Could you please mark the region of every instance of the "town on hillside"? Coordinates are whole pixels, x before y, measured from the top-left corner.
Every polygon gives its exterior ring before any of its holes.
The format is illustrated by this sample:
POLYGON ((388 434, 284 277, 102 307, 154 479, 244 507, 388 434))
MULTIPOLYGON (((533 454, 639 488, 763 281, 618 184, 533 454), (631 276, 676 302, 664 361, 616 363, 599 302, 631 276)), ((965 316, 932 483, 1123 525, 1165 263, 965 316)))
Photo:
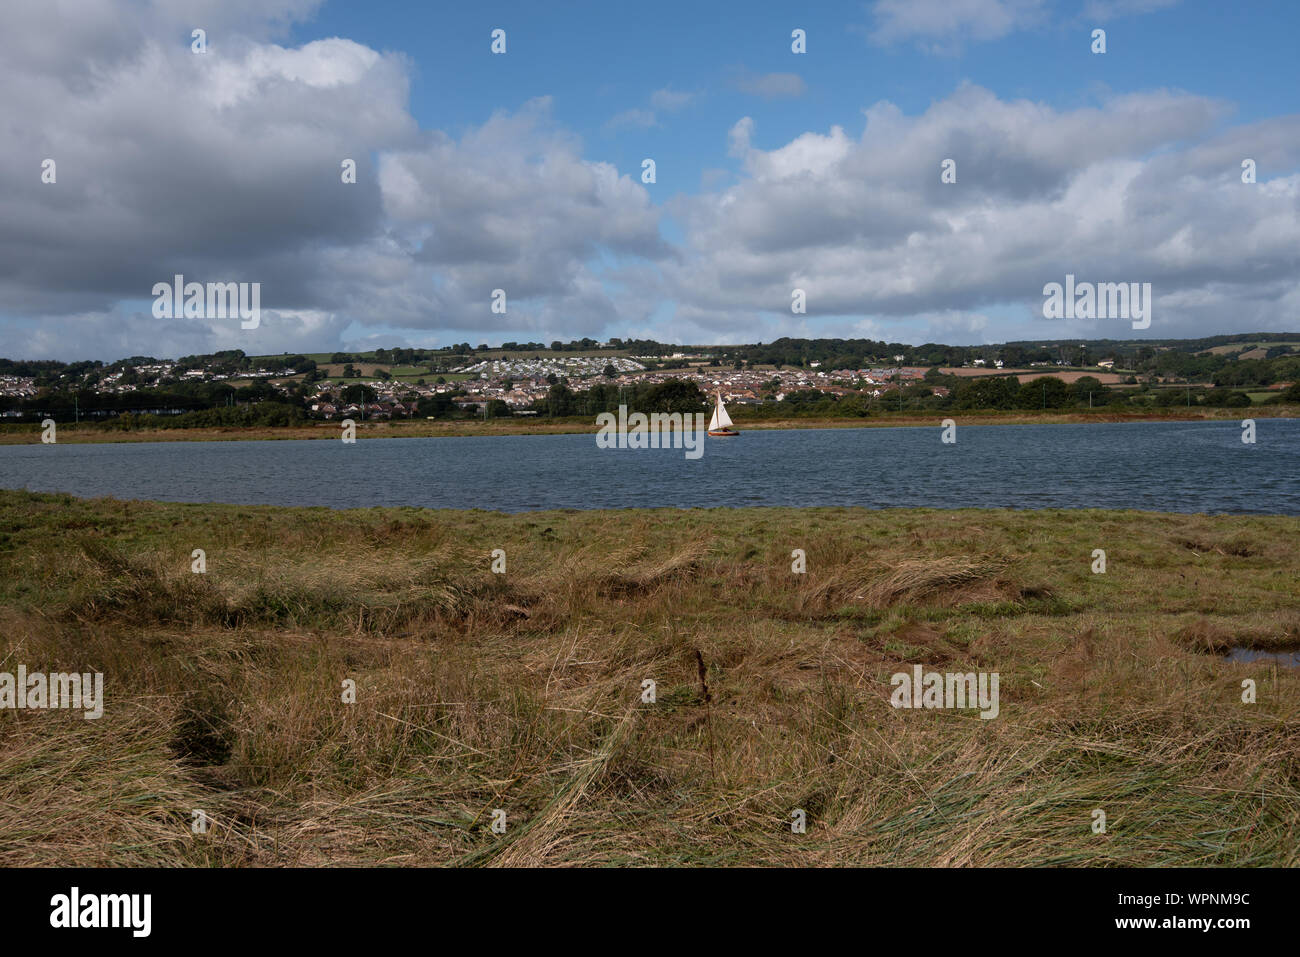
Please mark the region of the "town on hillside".
POLYGON ((788 340, 745 346, 677 346, 645 341, 506 343, 499 347, 459 345, 441 349, 381 349, 363 353, 251 356, 237 350, 173 359, 134 357, 110 363, 0 360, 0 419, 104 421, 145 416, 195 420, 193 424, 283 424, 314 419, 415 419, 589 415, 625 404, 661 403, 671 393, 677 411, 690 411, 716 394, 743 414, 864 416, 878 411, 962 408, 1054 409, 1084 407, 1238 406, 1298 400, 1295 383, 1300 376, 1300 334, 1257 334, 1198 340, 1025 343, 964 347, 830 339, 788 340))

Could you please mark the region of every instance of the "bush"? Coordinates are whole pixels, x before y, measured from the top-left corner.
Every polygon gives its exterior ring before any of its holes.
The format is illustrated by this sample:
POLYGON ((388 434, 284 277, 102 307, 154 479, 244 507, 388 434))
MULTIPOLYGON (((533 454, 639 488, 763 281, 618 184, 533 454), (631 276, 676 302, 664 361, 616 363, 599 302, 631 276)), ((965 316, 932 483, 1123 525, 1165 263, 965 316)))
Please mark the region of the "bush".
POLYGON ((1245 392, 1223 388, 1215 388, 1206 393, 1204 400, 1205 405, 1214 407, 1229 408, 1247 407, 1252 404, 1251 399, 1245 392))

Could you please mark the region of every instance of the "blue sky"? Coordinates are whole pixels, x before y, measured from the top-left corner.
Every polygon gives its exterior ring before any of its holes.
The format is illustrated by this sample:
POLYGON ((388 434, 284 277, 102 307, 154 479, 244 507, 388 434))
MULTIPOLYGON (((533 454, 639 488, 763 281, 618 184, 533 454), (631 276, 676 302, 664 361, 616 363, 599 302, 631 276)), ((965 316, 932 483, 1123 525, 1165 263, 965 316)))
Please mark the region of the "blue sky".
POLYGON ((0 237, 10 265, 0 268, 0 323, 8 354, 112 357, 133 352, 293 351, 620 335, 689 342, 751 341, 785 335, 830 335, 957 343, 1138 334, 1115 322, 1044 321, 1041 286, 1071 273, 1098 281, 1151 281, 1157 318, 1147 335, 1184 336, 1300 328, 1296 267, 1300 233, 1300 97, 1294 49, 1300 5, 1272 0, 1235 4, 1180 0, 877 0, 865 3, 463 4, 328 0, 91 0, 59 18, 43 0, 16 0, 0 53, 0 80, 19 93, 0 104, 0 125, 17 132, 0 165, 0 237), (179 270, 196 279, 260 281, 266 319, 254 333, 203 320, 158 324, 147 291, 179 270), (61 160, 58 186, 33 182, 32 165, 48 155, 61 160), (342 190, 331 171, 345 155, 359 160, 359 183, 342 190), (210 50, 197 58, 188 47, 193 26, 206 28, 210 50), (507 316, 486 308, 494 288, 510 294, 507 316), (939 186, 939 163, 954 158, 958 182, 939 186), (788 309, 793 287, 807 290, 807 314, 788 309), (1240 182, 1242 159, 1258 162, 1258 183, 1240 182), (490 53, 492 29, 506 30, 507 54, 490 53), (807 54, 791 52, 792 29, 806 30, 807 54), (1106 30, 1106 53, 1090 51, 1092 29, 1106 30), (640 181, 645 157, 655 159, 657 182, 640 181))
POLYGON ((737 167, 727 153, 725 131, 742 116, 753 114, 760 122, 756 145, 773 149, 807 130, 826 130, 838 123, 860 133, 863 108, 883 98, 914 114, 968 80, 1006 98, 1027 98, 1064 108, 1094 103, 1106 95, 1172 87, 1229 101, 1239 122, 1300 111, 1296 37, 1300 32, 1300 4, 1281 0, 1239 4, 1204 0, 1179 3, 1147 13, 1090 19, 1078 3, 1045 4, 1044 10, 1064 13, 992 41, 961 40, 954 49, 929 54, 917 42, 876 43, 869 39, 875 22, 869 3, 706 3, 665 0, 651 4, 569 3, 416 4, 387 0, 359 4, 328 0, 312 22, 297 25, 291 34, 298 43, 338 35, 413 58, 410 110, 423 126, 458 133, 538 96, 552 96, 556 120, 583 137, 587 154, 633 171, 648 154, 656 157, 662 191, 698 192, 704 171, 737 167), (796 73, 808 86, 802 96, 765 98, 736 88, 741 76, 796 73), (692 96, 676 111, 652 108, 651 97, 662 88, 692 96), (654 112, 656 126, 610 125, 613 118, 632 109, 654 112), (509 50, 505 57, 485 57, 492 28, 506 29, 509 50), (790 32, 797 27, 808 31, 808 54, 792 54, 790 32), (1107 55, 1090 53, 1093 26, 1107 29, 1107 55))
POLYGON ((717 4, 669 0, 643 5, 600 2, 427 4, 380 0, 360 4, 328 0, 313 21, 296 25, 291 36, 298 42, 341 35, 381 50, 400 51, 414 60, 410 108, 422 126, 457 132, 482 123, 497 109, 514 109, 539 95, 554 97, 556 119, 585 138, 590 154, 632 170, 648 151, 663 156, 661 183, 689 193, 697 190, 702 169, 735 166, 726 154, 725 129, 761 104, 761 146, 777 146, 809 129, 824 130, 835 124, 860 127, 862 108, 883 98, 914 114, 968 80, 1007 98, 1028 98, 1064 108, 1094 102, 1099 95, 1171 87, 1231 100, 1241 121, 1300 111, 1296 37, 1300 30, 1300 4, 1279 0, 1240 4, 1203 0, 1102 20, 1083 16, 1084 4, 1057 3, 1044 6, 1066 14, 988 42, 964 41, 952 52, 925 53, 913 41, 882 45, 871 42, 871 3, 776 3, 717 4), (805 96, 767 101, 736 89, 733 82, 743 73, 797 72, 808 86, 805 96), (656 111, 659 127, 608 129, 610 118, 630 109, 649 109, 652 94, 667 87, 695 97, 677 113, 656 111), (507 29, 508 55, 485 57, 492 28, 507 29), (790 31, 798 26, 808 31, 808 53, 799 57, 790 51, 790 31), (1091 54, 1089 33, 1095 25, 1108 30, 1106 56, 1091 54))

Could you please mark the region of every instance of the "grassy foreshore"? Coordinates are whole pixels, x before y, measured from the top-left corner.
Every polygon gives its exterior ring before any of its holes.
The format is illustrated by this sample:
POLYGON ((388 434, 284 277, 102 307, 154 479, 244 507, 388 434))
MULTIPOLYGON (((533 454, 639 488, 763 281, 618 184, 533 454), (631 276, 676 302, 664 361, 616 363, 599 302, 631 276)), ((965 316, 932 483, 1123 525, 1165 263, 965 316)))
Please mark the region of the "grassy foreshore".
POLYGON ((1229 645, 1278 649, 1300 641, 1296 548, 1300 519, 1131 513, 810 509, 572 511, 517 514, 386 509, 348 511, 143 503, 0 491, 0 670, 103 672, 105 705, 99 721, 68 711, 0 710, 0 863, 52 865, 522 864, 1297 865, 1300 856, 1300 676, 1286 668, 1224 661, 1229 645), (918 664, 939 672, 998 672, 1000 714, 983 721, 975 710, 893 709, 890 676, 918 664), (807 573, 791 573, 791 550, 807 551, 807 573), (807 812, 807 833, 791 833, 793 810, 807 812), (1258 703, 1241 702, 1245 678, 1257 682, 1258 703), (206 551, 206 574, 191 572, 193 549, 206 551), (191 833, 197 810, 213 822, 205 835, 191 833), (506 573, 491 572, 492 550, 505 550, 506 573), (490 831, 494 809, 506 811, 505 834, 490 831), (1107 551, 1106 573, 1092 573, 1096 548, 1107 551), (341 701, 344 680, 356 681, 356 703, 341 701), (644 681, 656 681, 656 702, 642 701, 644 681), (1106 833, 1093 833, 1096 809, 1106 812, 1106 833))
MULTIPOLYGON (((962 425, 1015 425, 1169 421, 1240 420, 1244 418, 1291 418, 1300 416, 1300 406, 1256 406, 1246 409, 1209 408, 1111 411, 1106 410, 1038 412, 987 410, 939 410, 927 412, 879 412, 867 417, 833 418, 737 418, 736 427, 741 430, 933 426, 949 416, 962 425)), ((160 428, 138 427, 127 430, 98 423, 59 423, 56 430, 59 443, 338 439, 342 428, 338 420, 283 427, 160 428)), ((357 438, 396 438, 595 433, 598 429, 593 416, 554 419, 534 418, 435 420, 356 421, 357 438)), ((38 424, 0 424, 0 445, 41 443, 41 429, 38 424)))

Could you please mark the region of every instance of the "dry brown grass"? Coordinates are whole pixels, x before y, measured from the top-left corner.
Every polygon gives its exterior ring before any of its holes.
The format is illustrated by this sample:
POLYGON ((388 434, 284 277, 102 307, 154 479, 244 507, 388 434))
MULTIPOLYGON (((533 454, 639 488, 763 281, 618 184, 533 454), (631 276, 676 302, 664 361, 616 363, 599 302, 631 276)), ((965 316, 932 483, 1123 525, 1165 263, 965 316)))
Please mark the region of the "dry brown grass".
POLYGON ((69 712, 0 711, 0 862, 11 865, 831 865, 1296 865, 1300 811, 1299 676, 1285 668, 1223 661, 1227 646, 1286 647, 1298 641, 1296 520, 1097 512, 746 510, 492 514, 391 509, 342 512, 119 502, 0 492, 0 670, 100 670, 106 675, 106 716, 95 722, 69 712), (1002 714, 986 722, 973 711, 894 710, 889 677, 918 663, 942 671, 998 671, 1002 714), (1092 548, 1107 548, 1109 573, 1090 574, 1092 548), (208 574, 190 574, 190 550, 207 550, 208 574), (790 550, 807 550, 808 574, 790 573, 790 550), (507 550, 507 575, 489 571, 492 548, 507 550), (1107 810, 1108 834, 1091 833, 1091 810, 1107 810), (1258 703, 1240 702, 1242 678, 1258 682, 1258 703), (206 835, 189 832, 197 808, 214 822, 206 835), (793 808, 808 812, 807 834, 789 831, 793 808), (507 811, 506 834, 489 830, 493 809, 507 811), (341 702, 343 679, 356 681, 357 704, 341 702), (656 681, 656 703, 641 701, 644 680, 656 681))

